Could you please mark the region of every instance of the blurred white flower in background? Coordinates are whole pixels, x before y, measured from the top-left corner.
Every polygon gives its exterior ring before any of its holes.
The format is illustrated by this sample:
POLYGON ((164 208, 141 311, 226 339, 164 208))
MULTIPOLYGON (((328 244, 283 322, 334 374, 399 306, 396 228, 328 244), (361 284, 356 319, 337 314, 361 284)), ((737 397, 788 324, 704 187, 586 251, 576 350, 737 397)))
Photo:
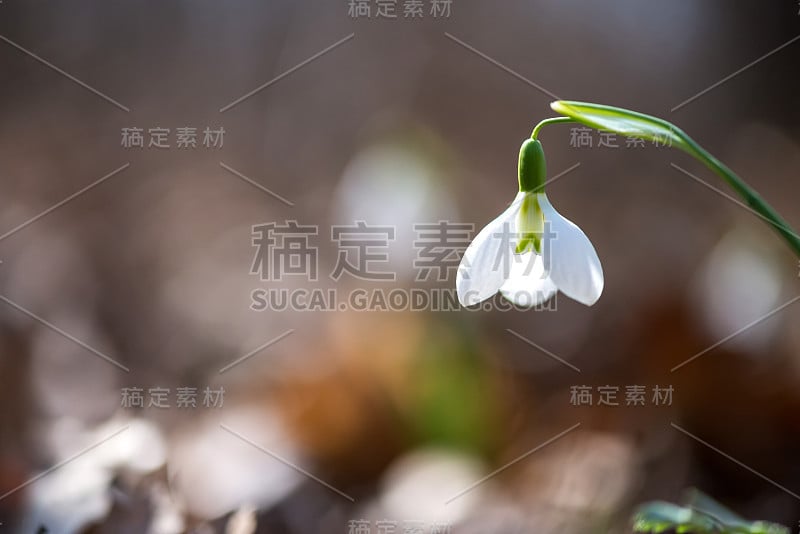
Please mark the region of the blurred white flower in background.
MULTIPOLYGON (((770 246, 771 240, 761 238, 751 230, 737 228, 722 239, 711 252, 698 273, 693 285, 693 297, 701 320, 708 330, 711 338, 717 340, 725 339, 754 322, 763 318, 784 302, 783 280, 785 275, 777 257, 775 249, 770 246)), ((781 319, 764 321, 747 329, 728 341, 728 345, 745 353, 763 354, 780 325, 781 319)))
POLYGON ((394 227, 396 233, 394 241, 388 244, 388 263, 380 265, 401 277, 412 274, 412 263, 415 256, 414 241, 414 225, 418 223, 433 223, 442 220, 458 223, 455 204, 451 201, 441 168, 436 159, 437 155, 428 144, 399 141, 385 142, 366 147, 355 155, 345 169, 336 193, 333 225, 352 225, 359 221, 364 221, 369 225, 394 227))
MULTIPOLYGON (((168 466, 172 486, 184 499, 188 510, 196 517, 212 519, 245 505, 255 506, 262 511, 287 496, 303 481, 304 476, 289 466, 221 427, 217 418, 207 418, 178 431, 171 448, 168 466)), ((251 409, 226 407, 224 422, 225 426, 250 441, 278 455, 295 465, 303 465, 299 451, 285 431, 283 424, 277 415, 265 409, 251 409)))
POLYGON ((398 458, 389 468, 384 476, 383 489, 378 499, 382 513, 387 517, 399 520, 417 520, 425 522, 429 525, 435 523, 454 524, 468 516, 478 502, 485 497, 486 488, 483 484, 471 487, 486 475, 487 469, 480 460, 464 453, 442 449, 418 449, 398 458))
POLYGON ((40 526, 46 526, 48 534, 70 534, 81 531, 84 527, 107 516, 112 506, 111 484, 116 475, 121 472, 140 474, 150 473, 163 466, 166 456, 166 448, 162 435, 153 423, 140 419, 115 418, 93 429, 83 429, 81 423, 71 419, 64 419, 52 427, 45 436, 53 452, 53 471, 43 471, 40 478, 23 490, 27 492, 27 508, 20 532, 36 532, 40 526))

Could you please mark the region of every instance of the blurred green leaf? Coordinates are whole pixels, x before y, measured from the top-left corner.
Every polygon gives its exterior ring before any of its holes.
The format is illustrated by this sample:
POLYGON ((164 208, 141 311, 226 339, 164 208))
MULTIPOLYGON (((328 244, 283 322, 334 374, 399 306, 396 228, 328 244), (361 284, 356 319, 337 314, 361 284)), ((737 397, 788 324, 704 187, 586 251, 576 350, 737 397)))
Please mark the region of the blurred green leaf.
POLYGON ((686 492, 685 499, 686 505, 692 508, 703 512, 716 518, 721 522, 728 525, 748 524, 743 518, 696 488, 692 488, 686 492))
POLYGON ((636 512, 633 519, 633 528, 635 533, 659 533, 673 530, 678 533, 711 534, 789 534, 789 529, 781 525, 762 521, 749 522, 709 497, 694 489, 690 494, 689 505, 685 507, 661 501, 656 501, 644 504, 636 512))
POLYGON ((498 398, 483 357, 474 348, 474 340, 465 332, 457 331, 452 325, 431 323, 429 334, 424 339, 414 371, 413 399, 409 421, 417 439, 424 443, 457 449, 480 455, 488 454, 497 433, 498 398))
POLYGON ((706 533, 719 532, 717 523, 714 519, 696 512, 692 509, 661 501, 654 501, 643 505, 639 508, 634 517, 634 531, 638 533, 659 533, 674 529, 679 532, 689 532, 706 533))

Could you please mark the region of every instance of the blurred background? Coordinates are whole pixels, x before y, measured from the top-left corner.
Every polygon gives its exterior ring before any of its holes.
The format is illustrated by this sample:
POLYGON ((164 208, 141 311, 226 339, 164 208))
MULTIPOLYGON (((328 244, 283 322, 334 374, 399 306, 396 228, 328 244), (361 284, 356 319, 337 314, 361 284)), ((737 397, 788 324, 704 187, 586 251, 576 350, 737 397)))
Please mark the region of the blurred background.
POLYGON ((759 190, 795 228, 800 227, 800 76, 800 6, 797 2, 615 1, 396 2, 364 2, 308 0, 135 2, 2 0, 0 15, 0 532, 101 533, 543 533, 630 532, 630 510, 649 499, 679 500, 684 489, 695 486, 744 516, 796 526, 800 520, 800 303, 800 264, 761 220, 699 181, 729 192, 715 176, 681 153, 664 147, 606 146, 594 131, 591 146, 579 146, 570 125, 552 126, 541 133, 551 177, 570 170, 547 187, 552 203, 591 237, 605 269, 605 294, 591 309, 562 296, 540 311, 389 309, 371 303, 359 309, 254 309, 253 292, 320 290, 344 298, 359 291, 454 292, 455 270, 420 281, 418 224, 448 221, 480 228, 499 213, 515 195, 518 147, 557 97, 626 107, 672 120, 759 190), (269 276, 255 227, 288 225, 311 226, 317 275, 269 276), (393 280, 365 280, 348 272, 331 278, 343 255, 332 229, 360 222, 394 229, 390 245, 372 249, 375 269, 396 274, 393 280))

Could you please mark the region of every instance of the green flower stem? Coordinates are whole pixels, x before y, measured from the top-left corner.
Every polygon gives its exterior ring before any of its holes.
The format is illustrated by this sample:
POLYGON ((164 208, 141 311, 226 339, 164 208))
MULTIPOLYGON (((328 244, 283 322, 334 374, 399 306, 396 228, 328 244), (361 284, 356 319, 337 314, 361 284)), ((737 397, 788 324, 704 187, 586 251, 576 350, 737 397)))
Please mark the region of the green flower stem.
POLYGON ((559 123, 573 123, 578 122, 570 117, 555 117, 542 120, 539 124, 537 124, 532 133, 531 138, 537 141, 539 132, 545 125, 559 123))
POLYGON ((800 236, 792 229, 787 221, 762 197, 729 168, 684 133, 685 141, 690 149, 685 151, 700 161, 717 174, 743 199, 745 203, 771 225, 775 230, 786 242, 796 255, 800 258, 800 236))
POLYGON ((753 211, 769 223, 784 240, 793 252, 800 258, 800 237, 774 208, 769 205, 758 193, 728 167, 708 152, 678 127, 663 119, 620 108, 589 103, 569 101, 556 101, 551 104, 552 109, 565 116, 545 119, 534 128, 532 138, 536 139, 542 127, 549 124, 572 122, 576 122, 601 131, 608 131, 629 137, 635 137, 658 142, 679 148, 701 162, 718 175, 734 190, 753 211))

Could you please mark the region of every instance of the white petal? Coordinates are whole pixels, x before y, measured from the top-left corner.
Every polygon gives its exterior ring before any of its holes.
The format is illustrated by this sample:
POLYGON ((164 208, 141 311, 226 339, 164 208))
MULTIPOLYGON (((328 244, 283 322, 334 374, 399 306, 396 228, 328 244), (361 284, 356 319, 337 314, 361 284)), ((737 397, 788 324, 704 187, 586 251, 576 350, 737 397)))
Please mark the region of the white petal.
POLYGON ((517 216, 524 193, 519 193, 509 207, 501 214, 482 229, 465 251, 457 272, 456 285, 459 302, 464 306, 475 305, 492 296, 498 291, 508 276, 512 263, 513 249, 516 239, 517 216))
POLYGON ((520 255, 515 255, 515 260, 512 264, 509 276, 500 289, 504 297, 519 306, 528 307, 536 306, 549 300, 557 291, 557 287, 550 279, 544 268, 544 262, 541 256, 533 252, 527 252, 520 255))
POLYGON ((540 194, 539 199, 545 217, 545 241, 543 251, 544 262, 552 280, 560 291, 571 298, 590 306, 598 300, 603 290, 604 282, 602 267, 596 252, 587 236, 573 223, 559 214, 552 206, 544 194, 540 194))

